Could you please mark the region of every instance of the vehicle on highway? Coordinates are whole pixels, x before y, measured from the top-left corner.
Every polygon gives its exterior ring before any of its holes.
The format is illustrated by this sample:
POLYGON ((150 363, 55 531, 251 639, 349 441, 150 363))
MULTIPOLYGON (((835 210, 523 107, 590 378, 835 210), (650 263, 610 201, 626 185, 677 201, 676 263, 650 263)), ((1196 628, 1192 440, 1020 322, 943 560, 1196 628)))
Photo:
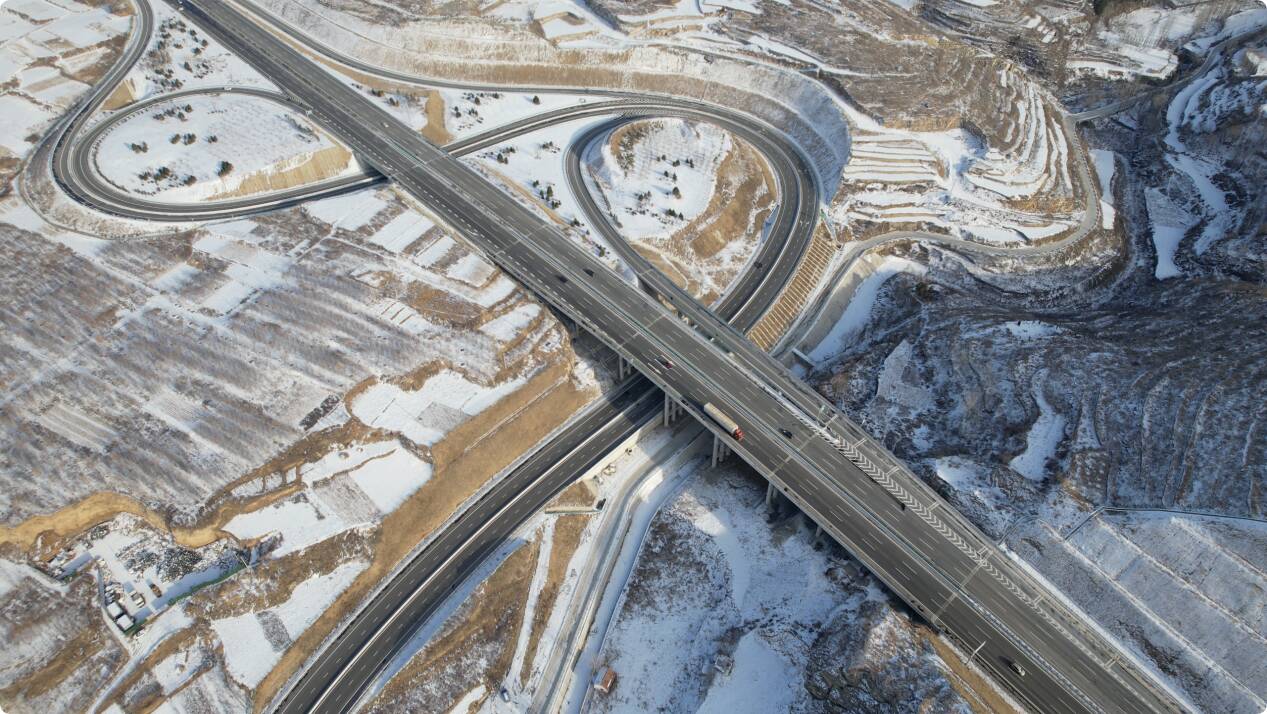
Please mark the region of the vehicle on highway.
POLYGON ((711 403, 705 403, 702 407, 706 414, 722 427, 737 441, 742 441, 744 437, 744 432, 736 422, 711 403))
POLYGON ((1005 660, 1008 667, 1010 669, 1019 676, 1024 677, 1027 673, 1025 669, 1018 663, 1014 661, 1010 660, 1005 660))
POLYGON ((666 369, 673 369, 675 365, 672 361, 665 358, 661 358, 658 360, 662 366, 666 369))
POLYGON ((793 438, 793 433, 789 430, 785 428, 780 428, 779 431, 782 436, 789 439, 793 438))

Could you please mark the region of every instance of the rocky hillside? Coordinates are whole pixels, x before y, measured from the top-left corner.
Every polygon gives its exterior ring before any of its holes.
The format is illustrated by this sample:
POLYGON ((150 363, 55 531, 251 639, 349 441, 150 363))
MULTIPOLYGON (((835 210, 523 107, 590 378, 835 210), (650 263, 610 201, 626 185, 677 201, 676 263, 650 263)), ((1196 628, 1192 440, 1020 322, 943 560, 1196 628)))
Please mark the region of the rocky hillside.
MULTIPOLYGON (((1149 31, 1122 21, 1136 10, 1094 19, 1079 40, 1066 33, 1068 56, 1089 56, 1099 42, 1129 51, 1131 42, 1104 39, 1116 31, 1174 64, 1149 84, 1141 72, 1092 73, 1068 86, 1075 108, 1113 107, 1101 117, 1089 114, 1083 135, 1100 175, 1104 223, 1125 235, 1115 277, 1050 290, 1072 266, 1018 260, 988 269, 970 266, 971 256, 940 249, 897 250, 911 262, 878 287, 870 316, 835 360, 818 371, 819 386, 993 536, 1002 540, 1203 711, 1261 712, 1267 693, 1254 653, 1267 641, 1261 559, 1241 554, 1243 543, 1260 541, 1267 526, 1267 471, 1261 405, 1267 397, 1263 230, 1263 154, 1264 79, 1262 30, 1267 13, 1218 3, 1149 31)), ((1002 4, 969 12, 974 18, 1003 12, 1002 4)), ((990 33, 986 25, 973 26, 978 40, 990 33)))

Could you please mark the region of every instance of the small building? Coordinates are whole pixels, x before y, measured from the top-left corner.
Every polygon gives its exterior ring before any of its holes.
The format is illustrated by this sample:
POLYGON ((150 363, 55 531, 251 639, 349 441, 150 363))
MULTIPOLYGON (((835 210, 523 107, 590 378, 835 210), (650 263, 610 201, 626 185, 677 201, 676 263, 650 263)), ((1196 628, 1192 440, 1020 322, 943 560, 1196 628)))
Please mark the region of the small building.
POLYGON ((729 676, 733 670, 734 662, 732 657, 723 653, 719 653, 715 656, 713 664, 715 671, 724 676, 729 676))
POLYGON ((126 614, 124 614, 116 619, 116 623, 121 631, 126 632, 134 625, 134 621, 132 617, 126 614))
POLYGON ((616 685, 618 677, 614 669, 606 666, 598 675, 595 680, 594 689, 604 695, 609 695, 616 685))
POLYGON ((141 608, 146 605, 146 601, 144 595, 138 591, 133 590, 131 593, 131 598, 133 602, 137 608, 141 608))
POLYGON ((124 610, 117 601, 111 601, 106 606, 107 614, 113 619, 117 619, 119 616, 124 614, 124 610))

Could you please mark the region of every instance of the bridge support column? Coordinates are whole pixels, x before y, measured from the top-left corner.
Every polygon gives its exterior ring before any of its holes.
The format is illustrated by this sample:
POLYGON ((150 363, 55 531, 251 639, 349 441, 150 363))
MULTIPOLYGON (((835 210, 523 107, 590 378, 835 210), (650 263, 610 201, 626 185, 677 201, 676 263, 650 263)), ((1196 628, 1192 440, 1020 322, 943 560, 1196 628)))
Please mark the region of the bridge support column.
POLYGON ((816 550, 822 549, 823 542, 824 531, 821 525, 815 524, 816 526, 814 536, 813 545, 812 547, 816 550))
POLYGON ((794 502, 772 482, 768 482, 765 502, 768 522, 774 523, 800 513, 794 502))
POLYGON ((547 305, 548 308, 554 316, 564 327, 569 337, 574 340, 579 336, 580 331, 580 327, 578 323, 570 317, 559 310, 552 305, 547 305))
POLYGON ((682 412, 681 405, 674 401, 670 395, 666 393, 663 412, 663 422, 664 426, 669 426, 682 412))
POLYGON ((711 465, 714 467, 731 453, 728 444, 719 437, 714 434, 712 449, 711 465))
POLYGON ((618 356, 618 379, 622 381, 628 376, 634 372, 632 364, 622 356, 618 356))

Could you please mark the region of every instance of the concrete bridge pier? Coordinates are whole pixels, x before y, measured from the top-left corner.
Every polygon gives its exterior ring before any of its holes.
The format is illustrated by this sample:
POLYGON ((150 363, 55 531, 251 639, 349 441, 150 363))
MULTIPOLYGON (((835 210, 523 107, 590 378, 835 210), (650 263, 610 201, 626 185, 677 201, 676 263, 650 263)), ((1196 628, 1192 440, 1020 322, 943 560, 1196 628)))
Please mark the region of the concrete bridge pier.
POLYGON ((681 405, 674 401, 670 395, 666 393, 665 398, 663 412, 663 423, 667 428, 677 417, 683 413, 681 405))
POLYGON ((779 521, 785 517, 796 512, 796 506, 784 493, 777 488, 773 482, 768 482, 765 504, 767 512, 767 517, 769 522, 779 521))
POLYGON ((714 468, 721 461, 731 454, 730 446, 718 436, 714 434, 712 449, 711 464, 714 468))
POLYGON ((548 305, 548 308, 555 317, 564 327, 570 339, 574 340, 577 339, 580 333, 580 327, 575 320, 554 307, 553 305, 548 305))
POLYGON ((825 532, 822 526, 818 524, 815 524, 815 529, 812 547, 816 550, 821 550, 825 543, 825 532))
POLYGON ((626 359, 622 356, 618 356, 618 380, 622 381, 632 374, 634 371, 633 365, 626 359))
POLYGON ((649 282, 638 276, 637 281, 638 287, 646 294, 654 298, 659 299, 660 295, 653 285, 649 282))

